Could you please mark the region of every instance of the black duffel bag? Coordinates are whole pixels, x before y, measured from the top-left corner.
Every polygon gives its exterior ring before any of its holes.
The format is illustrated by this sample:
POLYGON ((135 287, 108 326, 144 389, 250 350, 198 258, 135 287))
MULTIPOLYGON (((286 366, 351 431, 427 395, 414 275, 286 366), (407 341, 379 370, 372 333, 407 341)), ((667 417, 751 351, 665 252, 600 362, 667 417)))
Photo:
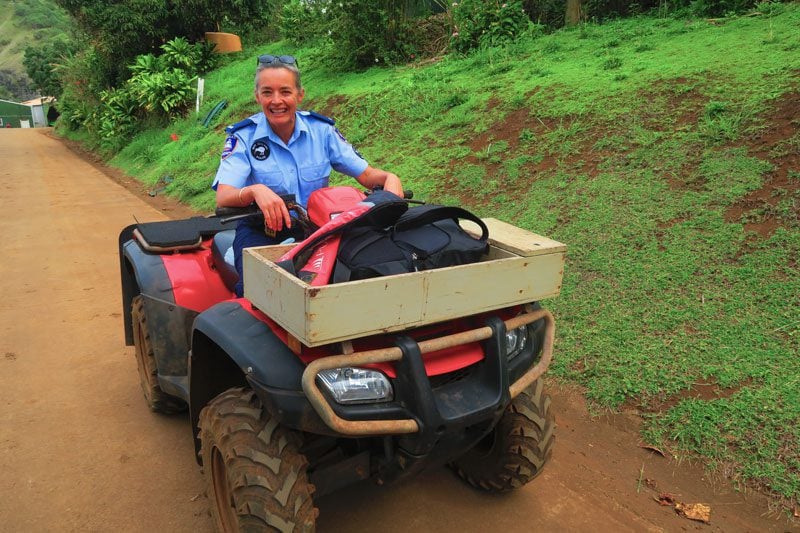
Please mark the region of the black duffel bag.
POLYGON ((432 205, 426 205, 408 209, 397 221, 393 227, 387 228, 363 227, 348 231, 343 234, 332 279, 335 283, 458 265, 479 261, 488 251, 488 229, 481 219, 463 208, 432 205), (476 238, 464 231, 458 224, 458 219, 466 219, 478 224, 482 231, 481 237, 476 238))

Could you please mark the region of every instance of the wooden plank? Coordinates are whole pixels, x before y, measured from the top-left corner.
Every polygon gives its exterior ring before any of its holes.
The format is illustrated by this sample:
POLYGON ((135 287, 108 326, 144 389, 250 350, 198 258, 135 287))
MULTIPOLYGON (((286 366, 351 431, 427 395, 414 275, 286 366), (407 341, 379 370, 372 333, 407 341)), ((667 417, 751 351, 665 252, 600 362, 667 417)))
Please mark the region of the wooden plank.
MULTIPOLYGON (((489 231, 489 243, 494 246, 512 252, 517 255, 527 257, 543 254, 561 252, 565 252, 567 248, 565 244, 559 242, 512 225, 494 218, 483 219, 489 231)), ((472 221, 464 220, 459 222, 467 232, 476 236, 481 234, 480 227, 472 221)))
POLYGON ((290 333, 305 343, 308 324, 306 318, 307 291, 310 287, 275 264, 268 258, 277 259, 292 246, 268 246, 270 247, 244 249, 243 257, 244 296, 263 312, 277 322, 290 333))
POLYGON ((555 296, 560 292, 564 263, 564 252, 523 257, 493 246, 486 261, 459 266, 317 287, 311 287, 272 263, 291 246, 246 249, 244 256, 245 297, 307 346, 315 346, 379 333, 399 331, 409 328, 555 296))
POLYGON ((283 245, 279 244, 280 245, 273 245, 246 249, 272 262, 276 261, 297 244, 287 244, 283 245))
POLYGON ((408 324, 419 324, 424 309, 427 287, 425 276, 414 273, 331 285, 322 288, 310 297, 308 314, 309 326, 305 340, 312 346, 385 332, 407 329, 408 324))

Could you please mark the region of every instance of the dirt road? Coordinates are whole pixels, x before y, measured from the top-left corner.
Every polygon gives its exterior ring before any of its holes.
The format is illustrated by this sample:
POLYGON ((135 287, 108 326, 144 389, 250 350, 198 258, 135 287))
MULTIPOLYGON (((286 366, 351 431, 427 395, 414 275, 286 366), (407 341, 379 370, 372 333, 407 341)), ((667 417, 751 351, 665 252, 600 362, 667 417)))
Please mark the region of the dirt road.
MULTIPOLYGON (((151 413, 142 401, 132 349, 123 345, 116 236, 130 222, 164 219, 165 215, 51 138, 36 130, 0 130, 0 170, 4 199, 0 217, 0 240, 2 244, 0 325, 0 531, 182 531, 198 533, 212 530, 201 472, 195 463, 189 425, 183 416, 167 417, 151 413)), ((759 496, 735 493, 727 483, 706 480, 700 467, 676 463, 637 446, 638 417, 626 414, 591 419, 579 392, 550 385, 558 426, 555 456, 541 477, 521 491, 501 497, 484 495, 465 486, 446 469, 433 470, 412 481, 383 488, 364 483, 319 500, 319 531, 617 531, 790 531, 798 525, 767 517, 767 502, 759 496), (666 491, 684 503, 702 502, 712 506, 711 526, 687 520, 653 499, 666 491)))

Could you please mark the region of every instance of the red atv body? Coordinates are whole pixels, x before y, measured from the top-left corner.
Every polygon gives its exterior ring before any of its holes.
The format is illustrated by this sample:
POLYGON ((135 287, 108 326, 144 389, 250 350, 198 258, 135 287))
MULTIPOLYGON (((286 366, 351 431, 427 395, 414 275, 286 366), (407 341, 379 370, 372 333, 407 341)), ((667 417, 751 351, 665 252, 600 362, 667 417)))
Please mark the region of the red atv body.
MULTIPOLYGON (((120 256, 126 343, 135 347, 141 385, 150 408, 163 413, 188 409, 198 455, 207 478, 213 516, 219 530, 313 530, 317 512, 311 498, 360 480, 393 481, 427 467, 448 464, 467 482, 486 491, 506 491, 527 483, 537 475, 552 451, 554 422, 539 377, 548 366, 552 352, 553 320, 535 302, 395 333, 373 336, 311 348, 302 345, 269 317, 231 291, 238 278, 228 258, 234 230, 224 227, 219 217, 197 218, 128 226, 120 235, 120 256)), ((351 187, 321 189, 309 202, 308 220, 318 227, 356 200, 351 187)))

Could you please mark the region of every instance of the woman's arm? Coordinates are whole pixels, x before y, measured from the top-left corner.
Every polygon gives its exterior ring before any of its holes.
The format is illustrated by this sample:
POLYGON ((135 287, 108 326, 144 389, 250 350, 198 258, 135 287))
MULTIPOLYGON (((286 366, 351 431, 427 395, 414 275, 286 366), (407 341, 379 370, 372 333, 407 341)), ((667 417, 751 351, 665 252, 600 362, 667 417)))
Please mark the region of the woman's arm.
POLYGON ((398 176, 392 173, 383 170, 368 166, 363 173, 356 177, 357 181, 366 188, 371 189, 377 186, 382 186, 384 190, 394 193, 402 198, 403 196, 403 190, 401 182, 398 176))

